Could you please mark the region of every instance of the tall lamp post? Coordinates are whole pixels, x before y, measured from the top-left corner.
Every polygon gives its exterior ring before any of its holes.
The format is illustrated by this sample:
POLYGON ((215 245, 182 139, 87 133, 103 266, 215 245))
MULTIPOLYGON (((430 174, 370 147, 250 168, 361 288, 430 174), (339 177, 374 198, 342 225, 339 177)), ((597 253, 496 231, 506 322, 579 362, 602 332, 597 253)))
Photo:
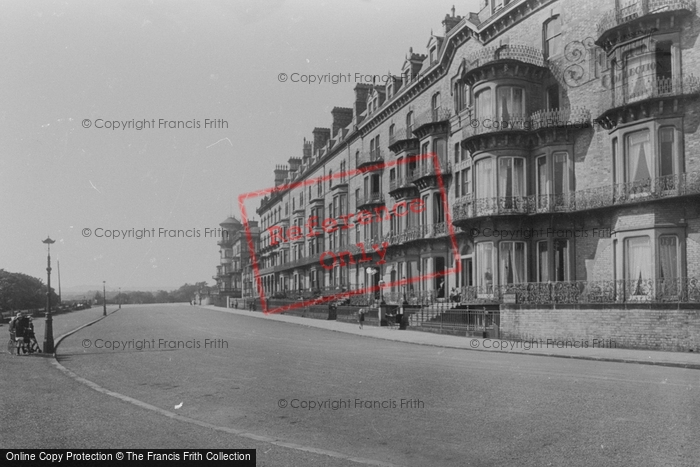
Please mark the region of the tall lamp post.
POLYGON ((45 332, 43 347, 44 353, 54 353, 54 344, 52 328, 51 303, 51 280, 50 282, 51 272, 50 245, 56 242, 48 237, 44 240, 42 242, 47 245, 48 250, 47 261, 47 294, 46 309, 45 332))
POLYGON ((106 316, 106 281, 103 281, 103 316, 106 316))

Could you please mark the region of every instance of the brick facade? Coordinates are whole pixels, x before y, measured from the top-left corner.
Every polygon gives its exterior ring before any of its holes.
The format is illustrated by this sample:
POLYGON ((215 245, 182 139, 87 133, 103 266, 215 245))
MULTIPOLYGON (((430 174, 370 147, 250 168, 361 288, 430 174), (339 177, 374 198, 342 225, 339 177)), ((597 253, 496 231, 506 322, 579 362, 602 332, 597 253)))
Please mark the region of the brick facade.
MULTIPOLYGON (((659 0, 666 8, 649 12, 642 0, 628 8, 639 8, 636 16, 616 10, 616 1, 586 2, 571 0, 515 0, 494 13, 489 5, 477 14, 446 17, 444 34, 431 36, 426 51, 409 49, 400 71, 384 85, 356 84, 351 106, 333 108, 331 129, 314 128, 312 143, 305 141, 301 158, 290 158, 286 167, 275 170, 275 183, 290 187, 264 198, 257 212, 261 217, 259 258, 263 289, 271 296, 321 295, 385 283, 395 283, 385 297, 394 302, 406 296, 419 301, 444 299, 451 287, 460 287, 463 301, 500 302, 504 293, 516 294, 518 300, 535 300, 527 289, 553 282, 584 288, 583 281, 610 282, 613 293, 600 298, 582 294, 590 300, 700 301, 700 130, 700 79, 700 48, 695 46, 700 29, 695 3, 688 0, 659 0), (384 206, 390 211, 404 199, 426 200, 426 212, 335 232, 321 232, 318 237, 274 244, 270 229, 304 224, 312 216, 332 218, 384 206), (330 268, 319 260, 322 252, 387 241, 386 258, 371 253, 370 262, 330 268), (434 173, 419 164, 406 163, 407 158, 427 152, 438 154, 447 196, 446 213, 434 173), (461 273, 396 285, 400 279, 441 273, 459 264, 465 268, 461 273), (450 217, 457 230, 457 252, 452 248, 445 225, 450 217), (381 161, 397 165, 373 172, 356 171, 381 161), (368 265, 378 272, 373 276, 366 274, 368 265)), ((350 297, 360 304, 372 294, 350 297)))

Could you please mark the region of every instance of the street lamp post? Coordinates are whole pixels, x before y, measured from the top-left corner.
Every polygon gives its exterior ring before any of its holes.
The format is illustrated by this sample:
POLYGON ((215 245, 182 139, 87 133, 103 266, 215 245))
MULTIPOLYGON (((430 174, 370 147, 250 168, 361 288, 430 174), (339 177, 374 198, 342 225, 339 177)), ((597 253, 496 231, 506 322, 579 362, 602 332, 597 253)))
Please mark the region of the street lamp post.
POLYGON ((103 316, 106 316, 106 281, 103 281, 103 316))
POLYGON ((47 245, 48 250, 47 261, 47 294, 46 309, 45 332, 43 350, 46 353, 54 353, 54 344, 52 328, 51 303, 51 284, 50 280, 51 274, 50 245, 56 242, 48 237, 44 240, 42 242, 47 245))

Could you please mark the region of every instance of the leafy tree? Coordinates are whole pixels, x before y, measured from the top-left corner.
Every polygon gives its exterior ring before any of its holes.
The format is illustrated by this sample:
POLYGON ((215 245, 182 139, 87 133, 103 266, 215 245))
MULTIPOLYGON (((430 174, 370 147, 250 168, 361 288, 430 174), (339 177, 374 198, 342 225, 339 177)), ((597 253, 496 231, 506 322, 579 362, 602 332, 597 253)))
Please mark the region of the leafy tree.
MULTIPOLYGON (((22 273, 12 273, 0 268, 0 309, 4 311, 8 311, 39 308, 43 308, 46 303, 46 297, 47 287, 43 284, 42 280, 22 273)), ((58 304, 58 296, 52 288, 51 299, 52 306, 58 304)))

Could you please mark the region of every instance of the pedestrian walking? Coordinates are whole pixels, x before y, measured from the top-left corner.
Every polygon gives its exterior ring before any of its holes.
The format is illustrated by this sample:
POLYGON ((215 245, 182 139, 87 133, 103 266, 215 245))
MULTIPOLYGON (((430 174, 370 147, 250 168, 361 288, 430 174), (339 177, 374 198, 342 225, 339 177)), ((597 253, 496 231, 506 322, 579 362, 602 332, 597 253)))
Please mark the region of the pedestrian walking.
POLYGON ((365 315, 365 311, 362 307, 358 312, 359 316, 358 315, 359 323, 359 328, 363 330, 363 326, 365 318, 364 313, 365 315))

